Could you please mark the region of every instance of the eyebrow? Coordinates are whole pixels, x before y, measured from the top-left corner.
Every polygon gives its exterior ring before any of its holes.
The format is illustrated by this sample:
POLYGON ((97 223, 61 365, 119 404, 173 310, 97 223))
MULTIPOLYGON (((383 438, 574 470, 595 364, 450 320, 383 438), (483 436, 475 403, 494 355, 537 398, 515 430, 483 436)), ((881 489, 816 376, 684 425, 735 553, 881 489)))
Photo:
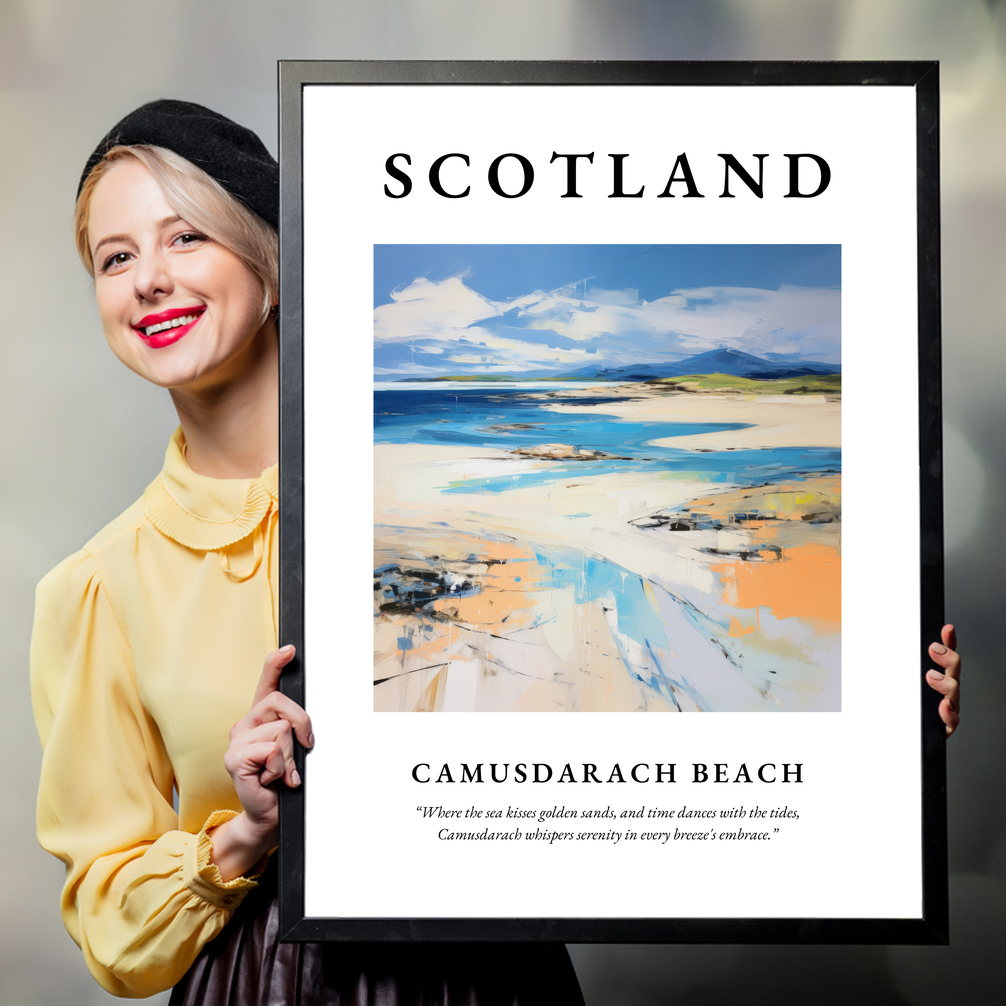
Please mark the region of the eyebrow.
MULTIPOLYGON (((94 247, 92 251, 92 257, 96 257, 98 250, 105 244, 119 242, 132 242, 132 238, 126 234, 113 234, 102 238, 94 247)), ((170 226, 175 223, 180 222, 183 218, 179 215, 175 214, 158 221, 155 225, 156 229, 160 230, 170 226)))

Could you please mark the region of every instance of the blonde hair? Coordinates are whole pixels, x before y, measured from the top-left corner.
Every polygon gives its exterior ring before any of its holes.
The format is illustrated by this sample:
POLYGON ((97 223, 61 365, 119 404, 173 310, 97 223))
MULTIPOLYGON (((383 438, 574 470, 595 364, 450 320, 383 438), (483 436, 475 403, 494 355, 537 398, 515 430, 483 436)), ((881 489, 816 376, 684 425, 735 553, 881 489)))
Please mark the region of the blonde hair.
POLYGON ((112 147, 92 169, 84 183, 76 202, 74 224, 76 247, 82 262, 93 279, 95 270, 88 239, 90 201, 97 184, 115 162, 129 158, 137 160, 148 169, 162 190, 169 205, 182 219, 237 255, 259 279, 263 288, 263 324, 278 299, 278 236, 275 229, 224 189, 220 184, 192 162, 166 148, 144 145, 112 147))

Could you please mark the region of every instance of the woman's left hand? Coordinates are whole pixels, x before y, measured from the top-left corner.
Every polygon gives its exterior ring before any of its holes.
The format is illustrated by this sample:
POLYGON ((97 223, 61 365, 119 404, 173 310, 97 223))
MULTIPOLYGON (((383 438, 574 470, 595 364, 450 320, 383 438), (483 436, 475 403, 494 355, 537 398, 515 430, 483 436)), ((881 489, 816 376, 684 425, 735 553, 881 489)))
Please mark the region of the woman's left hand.
POLYGON ((931 644, 929 648, 930 658, 944 670, 930 669, 925 677, 930 687, 944 696, 939 706, 939 714, 945 725, 948 738, 953 733, 959 724, 960 714, 960 685, 961 659, 957 651, 957 640, 954 626, 949 624, 944 626, 941 632, 941 642, 931 644))

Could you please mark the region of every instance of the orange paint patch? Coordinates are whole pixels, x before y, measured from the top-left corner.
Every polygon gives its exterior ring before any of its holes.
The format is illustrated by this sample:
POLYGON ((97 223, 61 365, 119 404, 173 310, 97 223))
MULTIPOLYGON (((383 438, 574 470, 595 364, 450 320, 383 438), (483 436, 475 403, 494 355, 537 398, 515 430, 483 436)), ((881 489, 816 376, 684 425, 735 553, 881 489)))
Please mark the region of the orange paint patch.
POLYGON ((470 625, 487 627, 499 625, 509 618, 515 611, 532 607, 534 603, 525 591, 515 592, 487 589, 479 593, 468 597, 455 598, 447 597, 437 599, 434 603, 434 609, 451 618, 470 625))
MULTIPOLYGON (((723 588, 722 599, 735 608, 756 609, 763 606, 771 609, 776 618, 799 617, 829 623, 839 623, 841 619, 841 558, 836 548, 822 545, 804 545, 783 550, 782 557, 773 561, 751 562, 740 559, 711 566, 713 571, 719 573, 723 588)), ((730 635, 734 633, 732 620, 730 635)))
POLYGON ((490 561, 496 561, 520 559, 527 559, 531 558, 531 553, 511 543, 503 542, 486 543, 484 554, 484 558, 490 561))
POLYGON ((735 638, 754 633, 756 628, 754 625, 743 627, 735 616, 730 619, 729 635, 735 638))
POLYGON ((532 593, 541 577, 541 569, 532 553, 507 542, 486 543, 481 560, 488 566, 477 578, 480 588, 479 593, 466 597, 443 596, 434 602, 434 608, 454 620, 483 628, 499 627, 506 621, 508 630, 523 625, 533 614, 536 604, 532 593))

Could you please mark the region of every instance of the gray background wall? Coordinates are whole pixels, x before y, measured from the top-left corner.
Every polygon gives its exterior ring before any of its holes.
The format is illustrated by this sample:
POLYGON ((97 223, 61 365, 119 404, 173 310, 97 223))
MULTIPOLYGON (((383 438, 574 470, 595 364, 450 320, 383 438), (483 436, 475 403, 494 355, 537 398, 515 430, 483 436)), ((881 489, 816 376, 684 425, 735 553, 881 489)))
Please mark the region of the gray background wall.
MULTIPOLYGON (((34 584, 41 575, 135 498, 157 470, 174 418, 166 396, 125 371, 104 345, 89 283, 73 252, 70 223, 77 174, 96 140, 124 113, 146 100, 170 95, 204 102, 253 127, 276 149, 275 62, 278 58, 460 58, 941 59, 943 86, 943 233, 948 617, 958 624, 967 658, 964 726, 949 748, 949 789, 953 945, 949 948, 573 947, 588 1004, 832 1003, 989 1004, 1006 1002, 1006 792, 1003 730, 1006 683, 1001 671, 1003 533, 995 510, 1006 468, 1002 386, 1006 368, 1000 315, 1006 281, 1006 4, 991 0, 448 0, 297 0, 3 0, 0 4, 0 389, 0 686, 6 711, 0 731, 3 825, 0 831, 0 1006, 100 1003, 109 998, 92 982, 58 917, 61 868, 35 846, 32 817, 39 753, 30 713, 26 666, 34 584)), ((866 652, 846 654, 845 660, 871 661, 866 652)))

